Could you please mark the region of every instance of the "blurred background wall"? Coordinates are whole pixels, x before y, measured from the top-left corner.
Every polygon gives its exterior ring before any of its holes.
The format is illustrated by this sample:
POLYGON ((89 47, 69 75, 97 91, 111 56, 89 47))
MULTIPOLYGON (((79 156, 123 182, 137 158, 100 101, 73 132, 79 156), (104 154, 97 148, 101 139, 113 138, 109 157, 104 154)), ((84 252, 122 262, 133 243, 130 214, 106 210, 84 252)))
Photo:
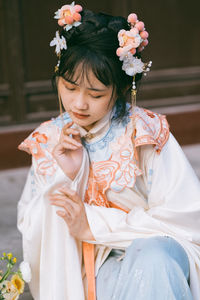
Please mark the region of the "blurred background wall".
MULTIPOLYGON (((58 27, 56 21, 53 17, 56 10, 67 2, 55 0, 42 1, 36 0, 0 0, 0 145, 0 169, 22 166, 30 164, 30 158, 17 150, 17 145, 41 122, 57 115, 58 111, 58 103, 56 95, 52 92, 51 79, 57 59, 53 48, 49 47, 49 43, 53 38, 58 27)), ((91 0, 83 1, 78 1, 84 8, 127 17, 129 13, 133 12, 137 13, 139 19, 144 20, 146 28, 150 35, 149 40, 150 42, 143 54, 143 61, 153 60, 152 70, 144 80, 137 98, 138 105, 166 114, 173 133, 181 144, 187 144, 200 143, 200 20, 199 16, 200 6, 200 0, 131 0, 91 0)))

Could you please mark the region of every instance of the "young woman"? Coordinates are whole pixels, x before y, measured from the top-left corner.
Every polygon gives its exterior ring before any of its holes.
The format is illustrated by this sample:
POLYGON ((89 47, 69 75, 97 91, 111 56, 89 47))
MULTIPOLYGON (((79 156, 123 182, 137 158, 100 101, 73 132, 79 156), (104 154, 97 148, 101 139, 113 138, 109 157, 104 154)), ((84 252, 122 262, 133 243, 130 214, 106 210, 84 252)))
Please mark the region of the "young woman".
POLYGON ((141 59, 141 52, 147 44, 148 34, 135 14, 129 15, 128 19, 110 16, 102 13, 96 14, 72 3, 64 6, 57 11, 55 17, 62 28, 61 34, 57 31, 51 45, 55 45, 59 60, 55 70, 54 81, 57 88, 59 101, 66 111, 56 118, 42 124, 24 141, 20 144, 19 149, 26 151, 33 156, 32 164, 23 193, 18 206, 18 227, 23 237, 24 259, 29 262, 32 270, 31 292, 35 300, 95 300, 133 300, 200 300, 200 184, 177 142, 169 131, 168 125, 164 116, 129 104, 131 97, 135 99, 138 84, 143 74, 147 72, 151 63, 144 64, 141 59))

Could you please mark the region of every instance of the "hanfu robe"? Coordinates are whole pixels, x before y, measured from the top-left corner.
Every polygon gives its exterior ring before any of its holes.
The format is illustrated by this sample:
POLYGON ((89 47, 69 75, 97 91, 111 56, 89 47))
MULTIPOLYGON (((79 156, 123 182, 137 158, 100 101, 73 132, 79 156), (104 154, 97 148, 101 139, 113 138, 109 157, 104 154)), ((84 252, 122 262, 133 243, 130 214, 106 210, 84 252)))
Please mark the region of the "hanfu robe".
POLYGON ((32 165, 18 207, 18 228, 22 234, 24 259, 29 262, 32 270, 32 279, 29 285, 34 300, 87 300, 87 281, 82 252, 82 241, 78 241, 69 234, 67 224, 56 214, 57 208, 49 204, 48 195, 64 184, 77 191, 83 200, 89 224, 95 241, 84 241, 95 245, 95 275, 113 248, 125 250, 137 238, 146 238, 154 236, 170 236, 180 243, 187 253, 190 264, 190 286, 194 300, 200 300, 200 183, 178 143, 170 132, 165 116, 137 107, 131 112, 131 108, 127 104, 127 114, 122 121, 116 120, 114 112, 110 112, 102 119, 88 132, 76 124, 75 127, 80 131, 83 145, 83 161, 78 173, 73 181, 66 176, 53 157, 52 152, 58 141, 63 126, 71 120, 67 113, 42 124, 28 137, 20 144, 19 149, 27 152, 32 155, 32 165))

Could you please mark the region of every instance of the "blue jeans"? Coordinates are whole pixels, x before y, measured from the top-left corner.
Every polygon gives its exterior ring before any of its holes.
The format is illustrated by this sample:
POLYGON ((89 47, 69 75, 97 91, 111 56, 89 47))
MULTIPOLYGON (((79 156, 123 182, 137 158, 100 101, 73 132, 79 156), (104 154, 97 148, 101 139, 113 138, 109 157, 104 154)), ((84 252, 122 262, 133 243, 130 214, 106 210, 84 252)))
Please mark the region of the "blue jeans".
POLYGON ((180 244, 170 237, 164 236, 166 237, 155 236, 157 237, 136 239, 132 243, 126 250, 125 257, 119 261, 116 259, 123 253, 119 250, 112 251, 100 269, 96 278, 97 300, 192 300, 193 298, 188 284, 189 276, 189 263, 187 255, 185 251, 180 244))

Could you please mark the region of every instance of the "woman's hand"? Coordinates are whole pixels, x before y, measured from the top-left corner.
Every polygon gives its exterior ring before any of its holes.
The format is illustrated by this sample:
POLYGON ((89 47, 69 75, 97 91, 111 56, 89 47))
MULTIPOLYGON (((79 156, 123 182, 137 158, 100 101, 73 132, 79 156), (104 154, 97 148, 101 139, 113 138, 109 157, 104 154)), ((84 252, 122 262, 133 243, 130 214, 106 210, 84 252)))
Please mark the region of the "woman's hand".
POLYGON ((60 193, 54 194, 49 195, 50 204, 56 206, 61 207, 65 210, 59 210, 56 212, 58 216, 62 217, 67 224, 71 235, 79 240, 95 240, 90 229, 87 218, 84 205, 79 195, 74 191, 69 188, 65 186, 59 189, 58 189, 60 193))
POLYGON ((83 150, 83 146, 82 146, 79 132, 75 129, 71 128, 74 122, 70 122, 63 127, 60 138, 59 142, 54 148, 53 152, 53 156, 56 160, 58 164, 61 168, 65 174, 73 180, 76 176, 79 170, 82 163, 83 150), (72 137, 69 136, 72 135, 72 137))

